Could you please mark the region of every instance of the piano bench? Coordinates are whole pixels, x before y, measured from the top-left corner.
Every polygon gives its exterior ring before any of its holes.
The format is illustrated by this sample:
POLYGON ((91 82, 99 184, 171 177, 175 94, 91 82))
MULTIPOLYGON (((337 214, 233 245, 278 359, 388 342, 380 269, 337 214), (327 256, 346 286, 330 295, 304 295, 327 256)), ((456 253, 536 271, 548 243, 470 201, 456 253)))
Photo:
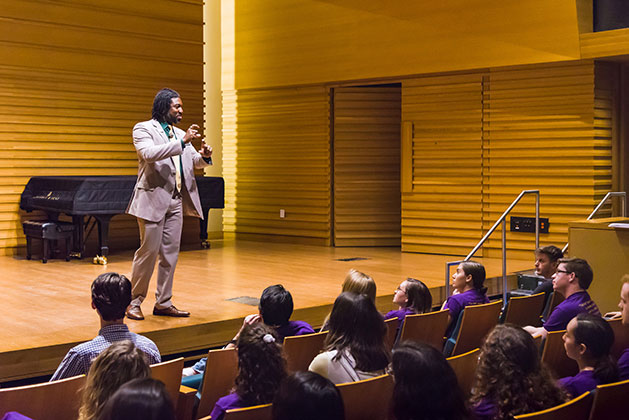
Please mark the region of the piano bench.
POLYGON ((75 230, 74 223, 54 221, 24 221, 23 228, 27 243, 27 254, 26 258, 30 261, 32 254, 32 238, 42 239, 42 263, 46 263, 50 256, 51 245, 50 241, 65 240, 65 258, 68 262, 70 258, 71 241, 75 230))

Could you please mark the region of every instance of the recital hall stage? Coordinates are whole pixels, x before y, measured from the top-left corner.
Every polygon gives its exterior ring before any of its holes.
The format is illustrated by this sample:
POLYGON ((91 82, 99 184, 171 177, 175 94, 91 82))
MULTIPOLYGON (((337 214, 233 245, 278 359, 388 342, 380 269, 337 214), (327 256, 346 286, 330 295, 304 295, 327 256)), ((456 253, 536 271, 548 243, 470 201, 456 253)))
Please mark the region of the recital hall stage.
MULTIPOLYGON (((378 305, 383 312, 392 308, 391 300, 393 292, 400 282, 408 276, 424 280, 431 288, 435 304, 443 300, 444 268, 446 262, 460 259, 452 256, 402 253, 399 248, 342 248, 246 241, 227 239, 212 241, 210 249, 183 248, 180 256, 175 277, 173 301, 175 305, 192 313, 190 318, 153 317, 155 278, 151 282, 148 296, 142 307, 146 319, 142 321, 126 321, 132 331, 146 335, 155 341, 163 355, 177 354, 221 345, 232 338, 246 315, 257 311, 257 307, 229 299, 244 297, 258 298, 265 286, 281 283, 292 293, 295 306, 293 318, 307 321, 316 326, 320 325, 340 290, 343 279, 350 268, 355 268, 372 276, 377 283, 378 305)), ((0 256, 0 293, 4 300, 0 308, 0 382, 49 374, 53 372, 69 348, 94 337, 99 329, 98 317, 90 304, 90 283, 98 275, 109 270, 130 275, 133 251, 111 251, 107 266, 93 265, 91 259, 73 260, 53 259, 44 264, 39 260, 27 260, 22 256, 0 256)), ((486 265, 489 277, 499 276, 501 272, 501 259, 477 259, 486 265)), ((509 260, 508 272, 531 269, 532 261, 509 260)))

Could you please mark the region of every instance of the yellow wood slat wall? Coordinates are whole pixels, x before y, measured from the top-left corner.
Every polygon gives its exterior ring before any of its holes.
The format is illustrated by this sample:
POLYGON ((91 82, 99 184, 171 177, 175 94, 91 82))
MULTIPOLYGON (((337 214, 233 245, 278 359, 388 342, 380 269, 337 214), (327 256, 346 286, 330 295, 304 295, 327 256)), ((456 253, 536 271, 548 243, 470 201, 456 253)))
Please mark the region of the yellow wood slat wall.
POLYGON ((401 87, 373 86, 371 87, 346 87, 334 88, 334 245, 339 246, 394 246, 400 244, 400 143, 401 87))
MULTIPOLYGON (((140 0, 120 3, 101 0, 69 0, 61 2, 38 0, 25 0, 18 2, 4 2, 0 12, 0 86, 4 99, 0 109, 0 252, 13 253, 25 243, 21 228, 21 219, 44 217, 40 214, 26 214, 19 211, 19 196, 31 175, 128 175, 137 173, 137 160, 131 137, 131 129, 136 122, 149 119, 153 97, 158 89, 168 86, 179 91, 183 98, 186 112, 182 126, 194 122, 202 123, 203 97, 202 0, 140 0)), ((137 229, 134 219, 114 218, 112 226, 111 239, 126 241, 133 247, 137 241, 137 229)))
POLYGON ((411 155, 411 189, 402 194, 402 251, 455 254, 463 254, 469 251, 481 236, 482 214, 482 76, 477 74, 421 78, 403 81, 402 106, 402 121, 412 123, 412 139, 403 142, 402 154, 408 159, 411 155))
POLYGON ((234 32, 232 49, 236 65, 233 77, 236 89, 262 88, 393 77, 451 71, 465 71, 492 67, 579 59, 579 21, 575 0, 530 0, 510 1, 488 0, 471 2, 467 0, 414 1, 347 0, 234 0, 233 12, 234 32))
MULTIPOLYGON (((490 70, 484 98, 483 228, 488 230, 522 189, 539 189, 541 193, 540 216, 550 218, 549 233, 540 235, 541 244, 555 244, 561 247, 567 242, 568 222, 586 217, 600 199, 611 187, 611 135, 608 119, 595 117, 596 100, 594 92, 595 69, 593 61, 581 61, 561 64, 490 70)), ((520 256, 530 256, 534 246, 534 234, 507 231, 508 250, 521 250, 520 256)), ((512 216, 534 216, 534 198, 524 199, 514 210, 512 216)), ((488 256, 497 255, 501 246, 499 229, 484 248, 484 254, 488 256)))
POLYGON ((311 87, 285 88, 264 90, 224 91, 223 150, 223 166, 226 185, 226 206, 224 214, 224 224, 227 231, 232 230, 242 237, 262 235, 267 239, 274 237, 308 241, 324 244, 330 244, 330 185, 329 92, 324 86, 311 87), (284 209, 286 217, 280 219, 280 209, 284 209))

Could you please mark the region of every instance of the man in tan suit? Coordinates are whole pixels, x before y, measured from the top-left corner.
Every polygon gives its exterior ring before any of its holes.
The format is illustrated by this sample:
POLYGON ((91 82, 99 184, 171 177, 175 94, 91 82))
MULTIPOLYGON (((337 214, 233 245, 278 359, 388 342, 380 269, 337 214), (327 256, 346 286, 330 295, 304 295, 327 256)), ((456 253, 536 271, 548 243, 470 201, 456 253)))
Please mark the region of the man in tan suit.
POLYGON ((189 316, 189 312, 177 309, 171 302, 174 272, 179 253, 183 219, 183 214, 203 218, 198 191, 193 171, 211 164, 212 149, 203 142, 199 153, 190 142, 200 137, 198 125, 192 124, 185 132, 173 126, 181 121, 183 114, 183 105, 178 93, 166 88, 159 91, 154 99, 151 120, 136 124, 133 130, 133 139, 138 157, 138 177, 127 212, 137 217, 141 244, 134 256, 132 271, 132 301, 126 312, 127 317, 134 320, 144 319, 140 306, 146 295, 157 257, 159 256, 156 296, 156 301, 153 311, 154 315, 182 317, 189 316))

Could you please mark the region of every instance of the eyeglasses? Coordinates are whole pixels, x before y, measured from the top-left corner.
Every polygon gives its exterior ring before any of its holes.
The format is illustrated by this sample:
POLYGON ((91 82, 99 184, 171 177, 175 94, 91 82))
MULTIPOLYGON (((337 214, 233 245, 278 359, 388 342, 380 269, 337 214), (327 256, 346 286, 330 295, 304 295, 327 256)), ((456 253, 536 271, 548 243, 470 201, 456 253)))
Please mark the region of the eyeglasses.
POLYGON ((396 292, 400 292, 405 293, 407 292, 399 287, 397 287, 395 291, 396 292))
POLYGON ((561 270, 557 269, 556 272, 559 272, 567 274, 573 273, 569 271, 561 270))

